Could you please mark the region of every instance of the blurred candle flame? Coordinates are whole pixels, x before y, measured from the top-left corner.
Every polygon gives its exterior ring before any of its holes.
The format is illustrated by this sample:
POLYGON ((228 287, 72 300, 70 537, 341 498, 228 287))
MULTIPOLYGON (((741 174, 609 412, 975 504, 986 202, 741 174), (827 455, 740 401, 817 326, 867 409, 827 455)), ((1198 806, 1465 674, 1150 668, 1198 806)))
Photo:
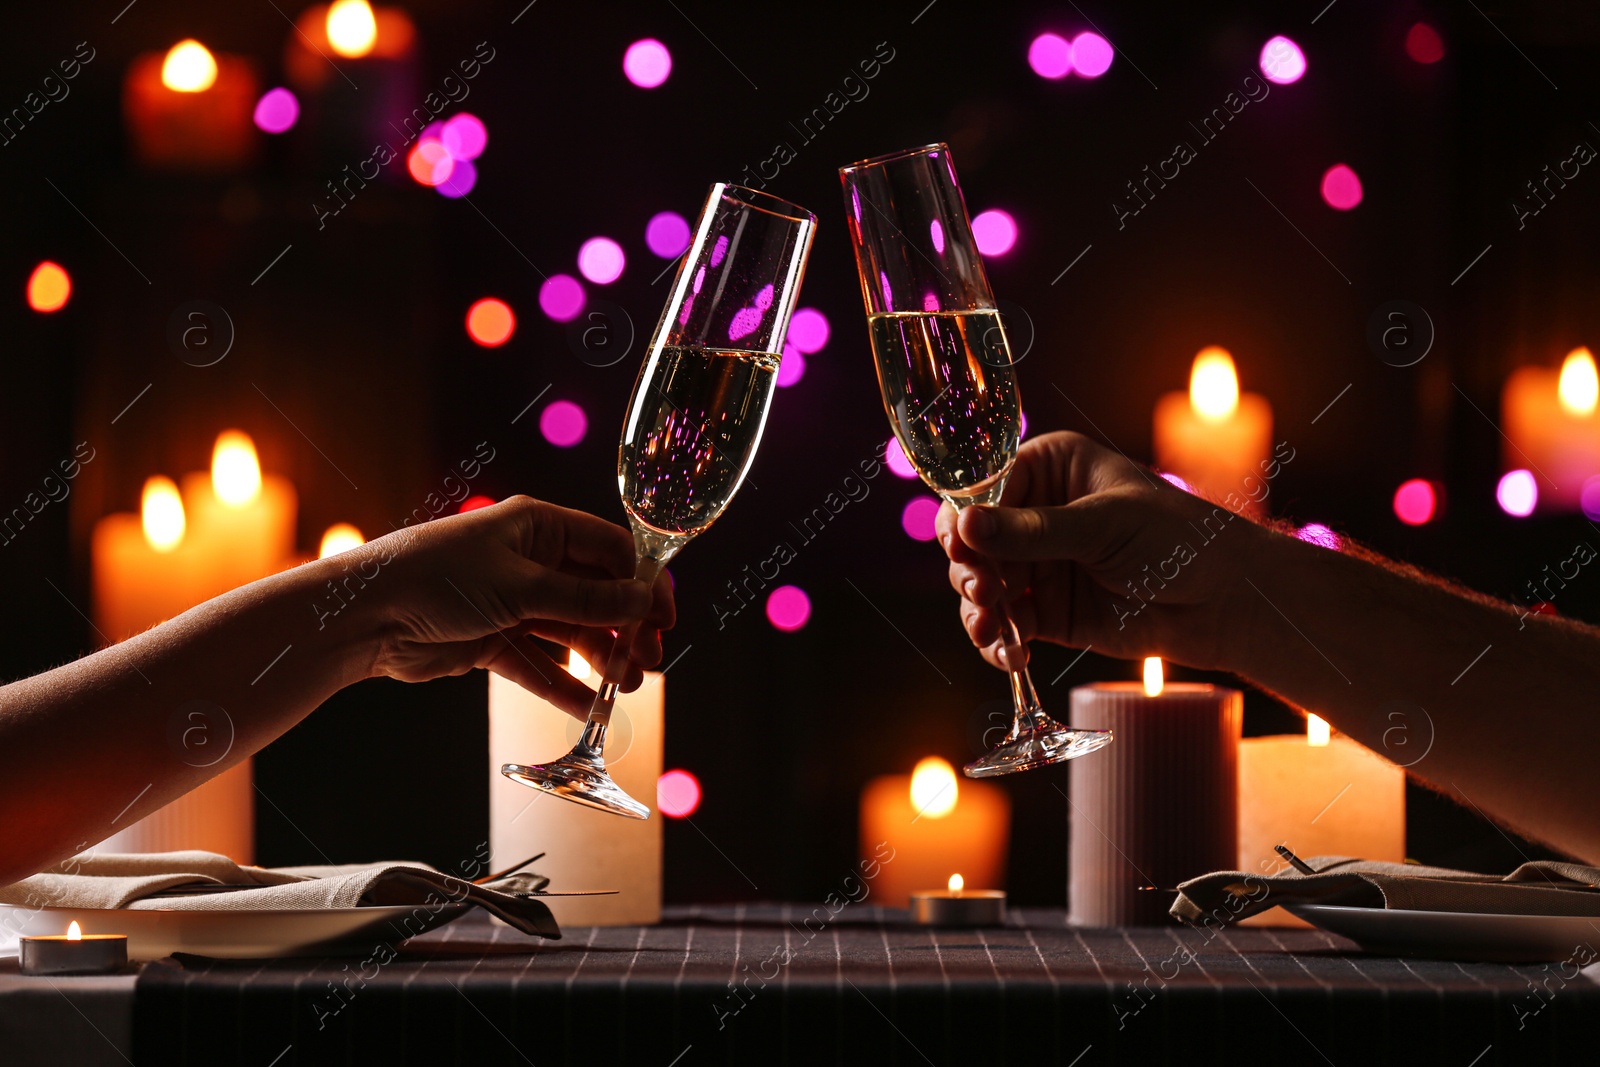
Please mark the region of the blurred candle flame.
POLYGON ((1189 393, 1191 406, 1204 419, 1214 422, 1223 421, 1233 415, 1239 404, 1239 387, 1234 363, 1228 351, 1218 346, 1210 346, 1197 353, 1192 367, 1189 393))
POLYGON ((1567 355, 1561 368, 1558 384, 1558 394, 1561 406, 1570 415, 1583 417, 1593 414, 1600 399, 1600 376, 1597 371, 1595 359, 1587 347, 1579 347, 1567 355))
POLYGON ((947 885, 949 891, 953 893, 958 893, 964 891, 964 880, 962 874, 956 873, 950 876, 947 885))
POLYGON ((318 559, 326 558, 359 546, 365 543, 365 539, 358 527, 348 523, 338 523, 328 528, 321 539, 318 559))
POLYGON ((932 819, 939 819, 949 814, 957 804, 959 792, 958 780, 951 764, 941 758, 930 756, 919 761, 913 770, 910 783, 910 795, 911 803, 918 813, 932 819))
POLYGON ((1163 666, 1160 657, 1152 656, 1144 658, 1143 669, 1143 681, 1145 696, 1150 697, 1160 696, 1164 688, 1164 679, 1163 666))
POLYGON ((72 941, 78 941, 82 939, 82 933, 80 925, 76 920, 70 922, 66 934, 66 939, 72 941))
POLYGON ((1307 720, 1307 744, 1314 747, 1322 747, 1330 744, 1331 730, 1329 723, 1317 715, 1308 713, 1307 720))
POLYGON ((586 659, 575 650, 569 650, 569 657, 567 669, 572 676, 579 679, 585 679, 589 677, 592 671, 591 666, 586 659))
POLYGON ((167 54, 162 65, 161 80, 165 87, 176 92, 195 93, 209 90, 216 81, 218 70, 214 56, 199 42, 191 38, 182 41, 172 47, 167 54))
POLYGON ((218 499, 231 507, 242 507, 251 503, 260 495, 262 481, 260 466, 253 440, 246 434, 237 430, 227 430, 219 435, 215 444, 211 469, 213 490, 218 499))
POLYGON ((171 551, 182 542, 186 531, 186 520, 181 496, 175 483, 169 478, 158 475, 147 479, 143 490, 141 504, 141 521, 146 542, 156 551, 162 553, 171 551))
POLYGON ((372 52, 377 39, 377 25, 373 10, 367 0, 338 0, 329 7, 326 19, 326 34, 332 48, 340 55, 347 58, 360 58, 372 52))

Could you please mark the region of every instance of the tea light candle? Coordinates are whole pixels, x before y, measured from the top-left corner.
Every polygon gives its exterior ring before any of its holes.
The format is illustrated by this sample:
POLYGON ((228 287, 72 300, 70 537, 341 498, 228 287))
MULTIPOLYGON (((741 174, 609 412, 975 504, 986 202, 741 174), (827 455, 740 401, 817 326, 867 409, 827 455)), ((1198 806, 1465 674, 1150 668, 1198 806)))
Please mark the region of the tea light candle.
POLYGON ((885 775, 869 782, 861 795, 859 818, 859 852, 863 862, 881 864, 871 886, 874 900, 888 907, 906 907, 921 888, 942 883, 953 871, 964 871, 975 885, 1002 886, 1009 840, 1010 802, 1005 790, 993 783, 960 778, 950 763, 936 756, 920 760, 910 775, 885 775))
POLYGON ((1560 371, 1542 367, 1523 367, 1510 374, 1502 393, 1501 413, 1504 430, 1503 462, 1506 469, 1531 468, 1538 477, 1538 506, 1541 510, 1577 512, 1585 479, 1600 473, 1600 385, 1594 357, 1586 347, 1569 352, 1560 371))
POLYGON ((944 927, 996 926, 1004 924, 1006 895, 1002 890, 965 890, 963 876, 958 873, 951 875, 946 890, 919 891, 911 895, 912 918, 917 924, 944 927))
POLYGON ((1158 467, 1181 477, 1201 493, 1214 498, 1232 510, 1255 512, 1263 510, 1251 494, 1253 486, 1261 480, 1271 445, 1272 413, 1269 403, 1259 394, 1241 394, 1232 357, 1226 350, 1212 345, 1196 355, 1188 393, 1174 392, 1163 395, 1155 408, 1153 430, 1154 453, 1158 467))
POLYGON ((1069 923, 1088 926, 1161 925, 1168 923, 1171 895, 1146 888, 1168 888, 1197 875, 1231 868, 1237 853, 1237 755, 1242 719, 1242 693, 1207 684, 1165 684, 1159 658, 1145 660, 1145 683, 1104 683, 1075 688, 1071 694, 1071 727, 1113 731, 1117 741, 1093 757, 1072 762, 1070 773, 1069 923))
POLYGON ((124 117, 139 158, 147 164, 164 168, 217 171, 233 169, 252 160, 259 140, 251 119, 257 96, 257 82, 252 63, 245 57, 212 53, 199 42, 191 39, 176 43, 167 53, 146 53, 135 57, 128 69, 123 92, 124 117))
POLYGON ((72 921, 64 935, 25 936, 20 938, 20 973, 34 976, 113 974, 126 969, 128 962, 128 936, 120 934, 83 934, 78 921, 72 921))

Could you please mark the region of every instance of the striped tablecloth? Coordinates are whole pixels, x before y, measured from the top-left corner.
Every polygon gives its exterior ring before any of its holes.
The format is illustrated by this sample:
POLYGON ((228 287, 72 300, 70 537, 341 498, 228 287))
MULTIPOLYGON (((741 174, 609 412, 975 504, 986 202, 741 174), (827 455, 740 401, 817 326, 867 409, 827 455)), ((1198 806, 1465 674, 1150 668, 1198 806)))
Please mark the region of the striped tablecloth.
POLYGON ((1437 1064, 1470 1067, 1509 1063, 1594 1062, 1600 1051, 1600 985, 1573 968, 1406 961, 1361 955, 1344 940, 1306 930, 1073 929, 1059 910, 1019 911, 1005 929, 937 931, 907 924, 903 912, 851 905, 831 917, 826 907, 754 906, 674 909, 660 926, 569 929, 561 942, 538 942, 473 914, 394 950, 378 945, 364 958, 235 962, 182 957, 146 966, 137 983, 134 1017, 136 1063, 271 1067, 331 1063, 629 1064, 686 1067, 707 1063, 1040 1064, 1075 1065, 1272 1061, 1305 1065, 1437 1064))

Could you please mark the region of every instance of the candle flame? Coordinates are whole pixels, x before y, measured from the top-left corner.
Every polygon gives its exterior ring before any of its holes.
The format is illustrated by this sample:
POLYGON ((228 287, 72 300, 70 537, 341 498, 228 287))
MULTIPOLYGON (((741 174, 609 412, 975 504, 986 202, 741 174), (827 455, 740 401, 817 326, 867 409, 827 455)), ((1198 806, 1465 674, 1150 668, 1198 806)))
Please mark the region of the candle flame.
POLYGON ((186 529, 186 521, 182 499, 177 487, 170 478, 158 475, 147 479, 143 490, 141 504, 141 522, 146 541, 155 551, 163 553, 171 551, 183 541, 186 529))
POLYGON ((326 19, 326 31, 329 42, 336 53, 347 58, 362 58, 373 50, 377 37, 377 27, 374 12, 367 0, 338 0, 329 7, 326 19))
POLYGON ((161 72, 161 79, 164 87, 177 92, 196 93, 208 90, 215 83, 218 73, 217 63, 211 53, 199 42, 191 38, 183 40, 171 48, 164 59, 161 72))
POLYGON ((587 660, 575 650, 569 650, 569 657, 567 667, 569 674, 578 679, 587 679, 592 672, 591 666, 587 660))
POLYGON ((70 922, 66 934, 66 940, 77 941, 82 940, 82 933, 81 928, 78 922, 75 920, 70 922))
POLYGON ((1558 395, 1561 406, 1568 414, 1578 417, 1583 417, 1593 414, 1600 399, 1600 376, 1597 372, 1595 359, 1587 347, 1579 347, 1567 355, 1561 369, 1558 384, 1558 395))
POLYGON ((1145 696, 1150 697, 1158 697, 1164 690, 1164 678, 1163 665, 1160 657, 1152 656, 1144 658, 1143 669, 1143 681, 1145 696))
POLYGON ((318 559, 325 558, 360 546, 365 543, 365 538, 357 527, 348 523, 338 523, 328 528, 321 539, 318 559))
POLYGON ((964 890, 964 880, 961 874, 957 873, 951 875, 948 881, 947 885, 950 892, 958 893, 964 890))
POLYGON ((1228 351, 1218 346, 1210 346, 1200 351, 1195 357, 1192 368, 1189 393, 1191 406, 1203 419, 1213 422, 1225 421, 1235 413, 1239 402, 1239 387, 1233 359, 1228 351))
POLYGON ((219 500, 232 507, 242 507, 254 501, 261 493, 262 477, 256 450, 252 440, 247 434, 237 430, 226 430, 219 435, 215 443, 211 468, 213 491, 219 500))
POLYGON ((958 782, 954 769, 950 763, 939 757, 930 756, 919 761, 913 769, 910 784, 910 799, 919 816, 926 816, 931 819, 943 818, 953 810, 957 803, 959 791, 958 782))
POLYGON ((1319 747, 1330 745, 1331 729, 1327 721, 1315 714, 1307 714, 1307 736, 1308 746, 1319 747))

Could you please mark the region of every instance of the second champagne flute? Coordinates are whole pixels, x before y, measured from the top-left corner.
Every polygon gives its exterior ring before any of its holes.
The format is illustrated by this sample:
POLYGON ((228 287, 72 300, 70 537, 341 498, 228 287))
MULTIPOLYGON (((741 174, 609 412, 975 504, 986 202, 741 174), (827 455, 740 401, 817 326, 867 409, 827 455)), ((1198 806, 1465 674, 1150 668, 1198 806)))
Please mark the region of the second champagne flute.
MULTIPOLYGON (((651 584, 675 553, 717 519, 739 489, 755 456, 775 387, 781 352, 814 235, 816 217, 801 207, 765 193, 722 183, 713 184, 639 373, 627 411, 618 453, 617 482, 635 541, 636 577, 651 584)), ((543 766, 503 765, 502 773, 518 782, 603 811, 643 819, 650 809, 621 790, 605 771, 603 748, 620 679, 628 661, 636 626, 620 631, 578 743, 565 757, 543 766)))
MULTIPOLYGON (((1021 411, 1016 375, 1004 327, 988 283, 947 145, 934 144, 856 163, 839 170, 884 406, 900 446, 925 483, 956 509, 999 502, 1019 447, 1021 411)), ((1093 752, 1111 741, 1110 732, 1075 730, 1062 725, 1043 711, 1026 666, 1027 652, 1003 598, 1001 636, 1014 699, 1014 720, 1007 737, 995 748, 963 769, 969 777, 983 777, 1029 770, 1093 752)))

